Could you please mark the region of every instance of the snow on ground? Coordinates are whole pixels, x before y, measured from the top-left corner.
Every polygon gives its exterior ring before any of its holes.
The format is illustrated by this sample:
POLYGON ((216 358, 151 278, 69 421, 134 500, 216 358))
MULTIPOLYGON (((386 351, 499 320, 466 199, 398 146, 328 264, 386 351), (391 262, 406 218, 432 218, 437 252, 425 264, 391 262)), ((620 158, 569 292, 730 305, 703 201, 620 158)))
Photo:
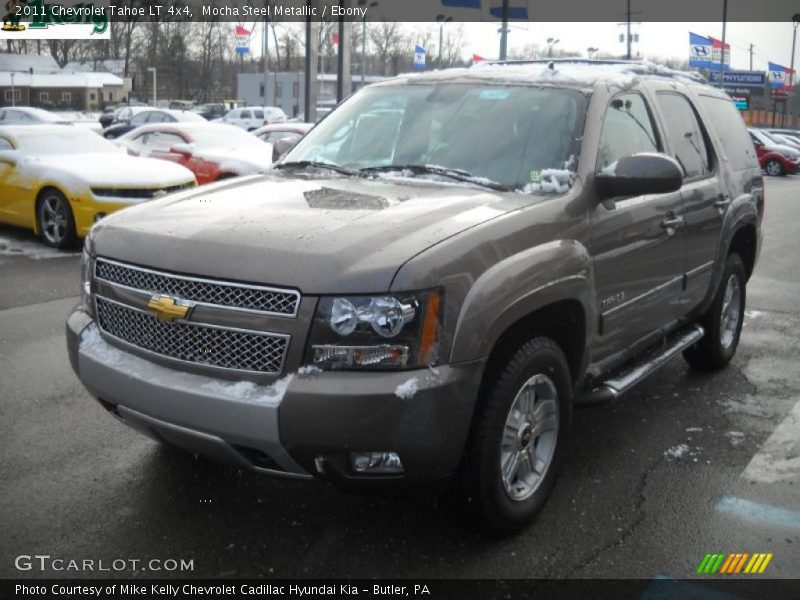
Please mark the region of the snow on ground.
POLYGON ((0 255, 15 256, 23 256, 35 260, 80 256, 80 252, 76 251, 65 251, 51 248, 36 240, 24 240, 12 239, 4 236, 0 236, 0 255))
POLYGON ((672 458, 677 459, 681 458, 686 455, 689 451, 689 446, 686 444, 679 444, 670 448, 664 452, 664 456, 668 458, 672 458))
POLYGON ((406 400, 413 398, 416 394, 418 392, 419 386, 418 378, 414 377, 409 379, 396 387, 395 394, 398 398, 406 400))

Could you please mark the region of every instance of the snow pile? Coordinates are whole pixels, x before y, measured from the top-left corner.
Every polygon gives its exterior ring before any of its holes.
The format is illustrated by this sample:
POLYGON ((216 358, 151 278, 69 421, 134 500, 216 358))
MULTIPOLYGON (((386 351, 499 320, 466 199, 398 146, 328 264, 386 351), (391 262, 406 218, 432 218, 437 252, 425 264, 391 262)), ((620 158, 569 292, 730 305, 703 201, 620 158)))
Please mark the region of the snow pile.
POLYGON ((101 336, 99 329, 96 325, 91 325, 82 332, 79 347, 79 351, 88 355, 107 366, 121 371, 132 377, 137 375, 140 368, 145 367, 148 363, 139 357, 123 351, 107 343, 101 336))
POLYGON ((416 394, 418 392, 419 386, 418 378, 414 377, 414 378, 409 379, 396 387, 395 394, 398 398, 405 400, 413 398, 416 394))
POLYGON ((539 174, 539 180, 531 182, 523 188, 523 192, 528 193, 564 193, 568 191, 574 182, 576 174, 572 171, 568 169, 544 169, 539 174))
POLYGON ((200 389, 204 392, 211 394, 255 404, 280 404, 294 376, 293 374, 289 374, 268 386, 261 386, 249 381, 232 382, 216 380, 201 385, 200 389))

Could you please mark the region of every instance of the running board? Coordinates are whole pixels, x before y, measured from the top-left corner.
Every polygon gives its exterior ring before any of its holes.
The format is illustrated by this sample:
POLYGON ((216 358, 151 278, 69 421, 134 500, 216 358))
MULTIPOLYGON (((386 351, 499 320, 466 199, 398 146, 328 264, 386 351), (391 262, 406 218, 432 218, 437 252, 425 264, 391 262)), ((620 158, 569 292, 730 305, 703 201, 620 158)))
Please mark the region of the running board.
POLYGON ((577 397, 574 403, 584 405, 598 404, 613 400, 629 390, 664 365, 672 358, 701 339, 704 334, 704 329, 699 325, 695 325, 682 329, 669 335, 662 344, 658 344, 645 352, 641 358, 623 368, 595 387, 590 391, 577 397))

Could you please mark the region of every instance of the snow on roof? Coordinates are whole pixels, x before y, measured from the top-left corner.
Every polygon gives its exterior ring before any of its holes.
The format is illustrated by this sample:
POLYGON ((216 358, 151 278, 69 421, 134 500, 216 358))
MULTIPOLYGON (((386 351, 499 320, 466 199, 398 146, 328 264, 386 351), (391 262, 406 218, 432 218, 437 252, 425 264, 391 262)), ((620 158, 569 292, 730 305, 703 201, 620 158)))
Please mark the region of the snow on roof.
POLYGON ((32 67, 34 73, 59 73, 61 70, 54 58, 50 55, 21 54, 0 52, 0 72, 7 71, 24 72, 29 73, 32 67))
MULTIPOLYGON (((20 87, 47 88, 100 88, 106 86, 123 86, 123 79, 109 73, 87 73, 32 74, 26 73, 13 73, 13 85, 20 87)), ((10 87, 12 83, 12 73, 0 71, 0 86, 10 87)))
POLYGON ((706 83, 702 77, 694 73, 673 70, 645 61, 617 61, 555 60, 549 61, 516 61, 478 63, 472 67, 408 74, 398 77, 407 81, 432 82, 456 79, 516 83, 533 83, 565 85, 588 88, 602 82, 625 85, 641 77, 659 77, 679 80, 685 83, 706 83))
MULTIPOLYGON (((124 72, 124 67, 125 63, 124 59, 106 59, 95 61, 71 61, 66 64, 62 70, 63 73, 70 73, 93 72, 100 70, 122 77, 124 72)), ((129 72, 132 65, 129 63, 129 72)))

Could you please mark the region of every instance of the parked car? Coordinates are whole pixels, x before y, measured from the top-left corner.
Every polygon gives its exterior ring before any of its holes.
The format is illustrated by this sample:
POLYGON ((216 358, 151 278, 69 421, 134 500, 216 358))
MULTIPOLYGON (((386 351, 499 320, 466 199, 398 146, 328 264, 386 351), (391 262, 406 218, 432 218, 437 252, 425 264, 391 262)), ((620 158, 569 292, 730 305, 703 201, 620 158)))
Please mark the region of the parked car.
POLYGON ((31 107, 4 107, 0 109, 0 125, 22 125, 45 124, 70 124, 72 122, 62 116, 47 110, 31 107))
POLYGON ((800 150, 800 138, 797 138, 790 135, 775 133, 770 133, 770 137, 776 142, 782 145, 788 146, 796 150, 800 150))
POLYGON ((242 108, 236 108, 230 111, 218 121, 227 124, 234 125, 248 131, 253 131, 261 127, 274 123, 286 122, 287 118, 283 110, 277 107, 244 107, 242 108))
POLYGON ((281 154, 297 143, 314 125, 309 123, 287 122, 278 124, 269 125, 256 130, 253 133, 256 137, 272 146, 272 161, 277 161, 281 154))
POLYGON ((194 175, 185 168, 152 159, 136 159, 128 156, 113 144, 87 129, 65 125, 39 125, 34 127, 9 125, 0 127, 0 222, 35 230, 46 245, 62 248, 70 246, 77 238, 85 236, 95 221, 119 209, 194 186, 194 175))
POLYGON ((186 111, 145 107, 129 107, 120 111, 116 121, 103 131, 103 136, 108 139, 113 139, 131 131, 144 124, 186 122, 206 122, 202 117, 191 111, 186 111))
POLYGON ((118 119, 119 115, 125 108, 132 107, 141 107, 148 106, 144 103, 140 102, 124 102, 105 108, 99 118, 100 125, 104 129, 111 125, 114 121, 118 119))
POLYGON ((223 103, 205 103, 207 104, 202 104, 191 110, 209 121, 215 119, 222 118, 228 111, 223 103))
POLYGON ((259 473, 328 481, 344 488, 450 487, 476 524, 496 533, 517 530, 545 505, 567 444, 573 403, 608 400, 622 394, 681 352, 695 369, 722 369, 736 352, 745 311, 746 285, 759 256, 764 199, 763 177, 743 120, 727 95, 698 77, 647 64, 550 60, 511 66, 493 64, 399 77, 358 90, 317 125, 266 176, 229 182, 113 215, 97 223, 85 247, 82 303, 67 319, 70 362, 87 389, 117 418, 156 439, 259 473))
POLYGON ((755 147, 761 168, 769 175, 774 176, 784 176, 788 174, 792 174, 800 170, 800 151, 789 146, 777 143, 774 139, 763 131, 756 129, 749 129, 750 136, 755 147))
POLYGON ((205 122, 199 123, 168 123, 142 126, 117 139, 117 144, 125 148, 132 156, 144 156, 172 161, 186 167, 194 173, 200 185, 235 176, 262 173, 272 165, 271 153, 257 138, 235 126, 205 122))
POLYGON ((194 101, 186 100, 171 100, 168 105, 168 109, 179 110, 193 110, 195 106, 194 101))

